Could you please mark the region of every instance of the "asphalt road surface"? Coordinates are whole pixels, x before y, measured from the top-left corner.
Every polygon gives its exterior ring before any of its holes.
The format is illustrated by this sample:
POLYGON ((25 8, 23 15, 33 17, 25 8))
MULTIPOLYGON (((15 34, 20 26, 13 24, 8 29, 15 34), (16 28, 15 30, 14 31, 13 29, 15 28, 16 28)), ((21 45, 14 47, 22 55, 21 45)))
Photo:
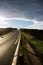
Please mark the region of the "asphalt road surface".
POLYGON ((18 37, 19 33, 18 31, 13 31, 3 36, 3 38, 0 38, 0 65, 11 65, 14 55, 14 54, 17 44, 15 44, 16 41, 18 37))

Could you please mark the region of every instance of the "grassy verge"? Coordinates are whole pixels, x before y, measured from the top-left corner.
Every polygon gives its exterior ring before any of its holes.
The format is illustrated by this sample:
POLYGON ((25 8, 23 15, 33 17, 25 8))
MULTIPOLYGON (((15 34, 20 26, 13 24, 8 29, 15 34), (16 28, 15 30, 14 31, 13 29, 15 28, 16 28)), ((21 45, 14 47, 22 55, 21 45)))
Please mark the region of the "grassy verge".
POLYGON ((21 61, 23 60, 24 61, 20 64, 22 65, 29 65, 29 61, 26 53, 23 48, 24 48, 26 44, 23 42, 25 42, 24 37, 22 34, 21 41, 22 46, 20 46, 20 55, 21 53, 23 57, 21 61), (25 64, 23 64, 23 63, 24 63, 25 64))
POLYGON ((33 36, 29 34, 27 34, 23 32, 22 31, 22 35, 26 37, 26 39, 30 41, 33 46, 34 46, 35 50, 41 54, 43 54, 43 41, 41 41, 37 39, 33 36))
MULTIPOLYGON (((30 42, 34 47, 35 51, 37 51, 42 57, 43 51, 43 41, 41 41, 37 39, 33 36, 29 34, 27 34, 23 32, 22 31, 21 43, 22 45, 20 47, 20 52, 23 56, 23 58, 22 58, 24 61, 24 65, 30 65, 30 60, 29 62, 28 56, 26 52, 23 48, 27 49, 26 48, 26 44, 24 38, 25 37, 29 42, 30 40, 30 42)), ((22 63, 21 65, 23 65, 22 63)), ((42 59, 42 58, 41 57, 41 59, 42 59)))
MULTIPOLYGON (((24 36, 30 43, 34 50, 37 54, 37 55, 40 59, 40 60, 42 63, 42 65, 43 65, 43 45, 43 41, 37 39, 33 36, 29 34, 27 34, 23 32, 22 31, 22 36, 24 36)), ((24 45, 25 45, 25 44, 24 43, 24 45)))

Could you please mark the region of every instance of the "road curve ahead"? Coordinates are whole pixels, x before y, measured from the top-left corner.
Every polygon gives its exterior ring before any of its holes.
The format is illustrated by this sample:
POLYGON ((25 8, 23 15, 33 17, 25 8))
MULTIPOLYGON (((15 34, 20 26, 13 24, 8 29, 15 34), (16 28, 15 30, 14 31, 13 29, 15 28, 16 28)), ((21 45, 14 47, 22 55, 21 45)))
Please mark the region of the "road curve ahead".
POLYGON ((20 31, 14 31, 13 29, 13 31, 7 34, 3 37, 4 38, 0 40, 0 65, 11 65, 14 55, 16 47, 17 47, 17 43, 14 43, 18 40, 19 32, 20 31))

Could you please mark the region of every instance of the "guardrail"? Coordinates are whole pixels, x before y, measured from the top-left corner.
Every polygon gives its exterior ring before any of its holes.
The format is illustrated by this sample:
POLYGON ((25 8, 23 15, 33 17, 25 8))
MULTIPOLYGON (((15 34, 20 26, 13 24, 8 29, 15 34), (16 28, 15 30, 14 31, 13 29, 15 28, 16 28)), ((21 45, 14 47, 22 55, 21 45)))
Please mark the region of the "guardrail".
POLYGON ((19 40, 15 42, 17 43, 18 42, 16 49, 13 60, 12 65, 16 65, 17 63, 18 56, 20 44, 21 34, 19 31, 20 36, 19 34, 18 39, 19 40))

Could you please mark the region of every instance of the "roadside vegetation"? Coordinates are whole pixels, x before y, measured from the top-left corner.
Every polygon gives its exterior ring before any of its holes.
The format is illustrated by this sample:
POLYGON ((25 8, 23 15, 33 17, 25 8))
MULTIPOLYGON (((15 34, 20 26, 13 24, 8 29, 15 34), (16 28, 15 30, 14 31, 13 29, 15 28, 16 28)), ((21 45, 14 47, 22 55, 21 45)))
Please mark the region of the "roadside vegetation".
MULTIPOLYGON (((26 34, 25 32, 22 32, 22 48, 23 46, 26 50, 27 49, 24 38, 27 39, 27 42, 28 40, 30 44, 33 49, 36 53, 40 60, 41 60, 42 64, 43 65, 43 40, 39 40, 34 36, 30 34, 26 34)), ((28 57, 27 60, 28 62, 28 57)), ((23 53, 25 53, 24 51, 23 53)), ((26 55, 26 57, 27 57, 27 56, 26 55)))
POLYGON ((21 62, 19 65, 31 65, 29 64, 30 63, 28 59, 27 53, 25 52, 24 48, 25 48, 25 43, 24 42, 25 42, 24 37, 23 35, 21 36, 20 54, 23 54, 20 57, 19 61, 21 62), (22 59, 21 58, 22 57, 22 59), (21 61, 22 61, 22 62, 21 61))
POLYGON ((29 34, 27 34, 23 32, 22 31, 22 35, 25 37, 26 37, 27 40, 31 42, 30 43, 34 46, 35 50, 41 54, 43 54, 43 41, 37 39, 33 36, 29 34))

